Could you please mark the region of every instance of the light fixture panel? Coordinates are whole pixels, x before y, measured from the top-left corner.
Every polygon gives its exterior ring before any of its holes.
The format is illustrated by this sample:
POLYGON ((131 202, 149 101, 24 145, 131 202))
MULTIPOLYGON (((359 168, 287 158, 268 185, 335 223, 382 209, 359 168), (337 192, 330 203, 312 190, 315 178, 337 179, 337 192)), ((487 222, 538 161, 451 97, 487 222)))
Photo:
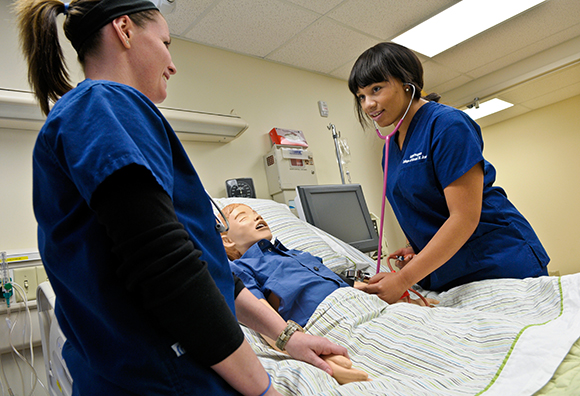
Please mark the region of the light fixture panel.
POLYGON ((479 107, 474 107, 463 110, 466 113, 474 120, 493 114, 511 107, 513 106, 513 104, 502 100, 497 98, 492 99, 485 102, 479 103, 479 107))
POLYGON ((393 39, 392 41, 405 46, 428 57, 432 57, 494 26, 535 6, 546 0, 462 0, 449 8, 393 39))

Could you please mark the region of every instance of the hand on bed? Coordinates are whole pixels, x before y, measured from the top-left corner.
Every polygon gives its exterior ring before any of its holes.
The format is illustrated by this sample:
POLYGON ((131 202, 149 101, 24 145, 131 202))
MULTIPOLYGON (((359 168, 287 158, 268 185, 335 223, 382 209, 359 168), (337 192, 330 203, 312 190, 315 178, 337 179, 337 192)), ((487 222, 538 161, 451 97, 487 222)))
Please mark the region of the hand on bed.
POLYGON ((395 272, 380 272, 371 278, 366 286, 362 290, 370 294, 375 294, 384 301, 390 304, 398 302, 407 290, 406 286, 404 284, 400 279, 399 273, 395 272))
POLYGON ((291 337, 286 346, 286 352, 295 359, 309 363, 333 376, 334 371, 330 365, 320 356, 322 355, 340 355, 348 358, 348 354, 347 349, 334 343, 323 337, 309 335, 301 332, 295 332, 291 337))
POLYGON ((350 359, 341 355, 324 355, 320 357, 329 364, 333 370, 332 376, 336 379, 339 384, 341 385, 353 382, 370 381, 366 372, 356 369, 352 368, 352 363, 350 359))

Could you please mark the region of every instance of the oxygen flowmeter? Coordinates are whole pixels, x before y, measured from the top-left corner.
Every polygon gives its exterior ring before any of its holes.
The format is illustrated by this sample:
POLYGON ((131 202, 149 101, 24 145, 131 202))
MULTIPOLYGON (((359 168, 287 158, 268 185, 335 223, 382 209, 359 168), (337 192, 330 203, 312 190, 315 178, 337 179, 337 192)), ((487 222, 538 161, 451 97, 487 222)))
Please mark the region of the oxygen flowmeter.
POLYGON ((0 252, 1 260, 1 290, 2 296, 6 301, 7 307, 10 307, 10 298, 12 297, 13 293, 12 281, 9 275, 9 271, 7 262, 6 257, 6 252, 0 252))

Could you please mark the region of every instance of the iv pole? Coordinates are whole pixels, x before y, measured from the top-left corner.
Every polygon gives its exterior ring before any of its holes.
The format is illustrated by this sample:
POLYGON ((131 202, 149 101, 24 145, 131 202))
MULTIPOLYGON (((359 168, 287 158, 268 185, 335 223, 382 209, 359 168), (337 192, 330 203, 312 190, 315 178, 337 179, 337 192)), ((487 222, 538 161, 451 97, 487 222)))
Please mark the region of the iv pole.
POLYGON ((334 124, 330 123, 328 127, 327 128, 332 131, 333 138, 335 146, 337 159, 341 178, 342 184, 345 184, 344 172, 343 171, 342 160, 340 152, 339 144, 338 140, 339 136, 339 131, 338 133, 334 124))

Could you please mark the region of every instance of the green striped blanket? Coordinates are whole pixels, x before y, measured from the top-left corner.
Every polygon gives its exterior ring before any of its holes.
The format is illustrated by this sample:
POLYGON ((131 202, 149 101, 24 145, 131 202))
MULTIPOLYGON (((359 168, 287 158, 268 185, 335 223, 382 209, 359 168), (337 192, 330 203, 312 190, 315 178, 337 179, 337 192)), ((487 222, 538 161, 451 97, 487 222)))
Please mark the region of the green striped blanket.
MULTIPOLYGON (((409 396, 498 395, 503 396, 532 395, 551 382, 540 394, 556 394, 550 388, 567 389, 566 383, 580 384, 580 368, 573 368, 550 380, 574 343, 580 347, 580 273, 559 278, 549 277, 521 280, 493 280, 470 283, 440 294, 431 292, 425 294, 442 302, 434 309, 408 304, 388 305, 376 297, 349 288, 339 289, 321 303, 306 327, 307 333, 323 336, 347 348, 354 367, 367 372, 372 381, 341 386, 331 377, 320 370, 275 351, 256 333, 246 328, 244 332, 266 369, 272 376, 275 387, 285 395, 395 395, 409 396)), ((287 206, 269 200, 236 198, 215 199, 222 207, 234 202, 246 204, 262 215, 276 236, 289 248, 306 251, 323 259, 325 265, 336 272, 355 266, 373 271, 374 261, 347 244, 301 221, 292 214, 287 206)))
POLYGON ((521 280, 490 280, 465 285, 437 295, 430 293, 430 297, 440 297, 441 303, 437 308, 426 308, 404 303, 389 305, 377 298, 350 288, 339 289, 322 302, 305 328, 308 333, 323 336, 347 348, 354 367, 366 371, 372 381, 339 385, 332 377, 308 364, 296 361, 283 354, 273 351, 254 331, 243 329, 279 392, 288 395, 479 395, 531 395, 547 383, 580 334, 580 274, 559 278, 549 277, 521 280))

